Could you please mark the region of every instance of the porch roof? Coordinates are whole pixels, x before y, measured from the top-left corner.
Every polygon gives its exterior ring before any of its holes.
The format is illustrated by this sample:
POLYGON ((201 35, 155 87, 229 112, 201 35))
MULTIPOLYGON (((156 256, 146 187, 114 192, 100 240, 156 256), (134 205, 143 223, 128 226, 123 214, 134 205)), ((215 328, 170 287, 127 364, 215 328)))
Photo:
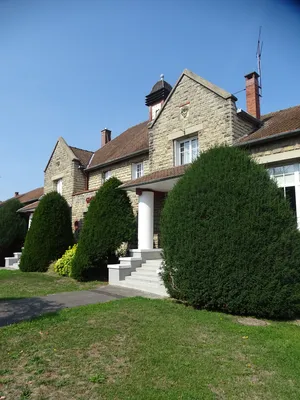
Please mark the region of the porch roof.
POLYGON ((139 188, 150 189, 159 191, 164 192, 169 192, 178 180, 184 173, 188 165, 182 165, 184 166, 179 166, 153 172, 149 174, 133 180, 126 182, 119 187, 122 189, 133 191, 139 188))
POLYGON ((29 204, 23 207, 16 211, 19 212, 25 213, 29 212, 33 212, 37 207, 39 203, 39 201, 35 201, 35 202, 29 204))

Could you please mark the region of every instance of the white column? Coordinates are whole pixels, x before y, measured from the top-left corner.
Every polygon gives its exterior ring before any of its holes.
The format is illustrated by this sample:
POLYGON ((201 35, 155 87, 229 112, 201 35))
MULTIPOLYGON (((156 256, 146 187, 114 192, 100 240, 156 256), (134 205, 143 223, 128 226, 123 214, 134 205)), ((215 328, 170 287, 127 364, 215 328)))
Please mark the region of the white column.
POLYGON ((31 225, 33 214, 34 213, 30 213, 28 223, 28 231, 31 225))
POLYGON ((154 193, 150 191, 144 191, 139 195, 138 212, 138 249, 153 249, 153 225, 154 203, 154 193))

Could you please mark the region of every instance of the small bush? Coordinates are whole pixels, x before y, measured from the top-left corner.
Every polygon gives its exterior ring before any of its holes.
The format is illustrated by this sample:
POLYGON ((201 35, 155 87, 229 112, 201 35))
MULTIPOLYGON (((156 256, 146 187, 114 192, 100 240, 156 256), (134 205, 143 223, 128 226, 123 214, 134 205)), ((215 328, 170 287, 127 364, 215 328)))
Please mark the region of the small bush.
POLYGON ((282 318, 293 317, 299 312, 300 278, 300 233, 297 229, 295 216, 275 183, 270 179, 267 171, 248 157, 246 153, 236 148, 219 147, 202 154, 189 169, 169 194, 164 206, 161 227, 165 266, 162 276, 168 292, 174 297, 185 301, 192 305, 212 310, 218 310, 243 315, 254 315, 259 317, 282 318))
POLYGON ((22 214, 17 213, 17 210, 23 206, 18 199, 11 199, 4 203, 0 208, 0 266, 4 266, 4 258, 13 255, 13 252, 17 252, 20 251, 23 245, 25 237, 27 230, 27 224, 26 220, 22 214))
POLYGON ((91 202, 82 229, 72 269, 72 276, 79 280, 85 280, 90 278, 90 273, 98 271, 100 276, 107 276, 107 262, 110 257, 114 255, 116 250, 120 247, 123 242, 130 242, 133 237, 135 230, 135 219, 129 197, 126 192, 117 188, 122 184, 119 180, 113 177, 104 183, 102 187, 97 192, 95 198, 91 202))
POLYGON ((71 223, 71 215, 69 205, 61 195, 56 192, 52 192, 45 195, 41 200, 33 216, 31 226, 27 234, 20 262, 20 269, 23 271, 33 271, 46 272, 51 262, 61 257, 69 246, 73 245, 74 241, 71 223))
POLYGON ((65 276, 71 276, 72 265, 75 255, 77 247, 76 243, 72 248, 71 245, 67 251, 63 254, 63 256, 54 263, 54 271, 60 275, 65 276))

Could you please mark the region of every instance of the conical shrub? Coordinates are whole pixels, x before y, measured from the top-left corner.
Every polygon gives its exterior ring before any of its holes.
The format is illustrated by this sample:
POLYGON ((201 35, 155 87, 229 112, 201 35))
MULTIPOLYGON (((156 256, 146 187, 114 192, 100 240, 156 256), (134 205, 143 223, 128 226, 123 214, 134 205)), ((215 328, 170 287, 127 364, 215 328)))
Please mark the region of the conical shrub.
POLYGON ((34 213, 31 225, 26 237, 23 251, 21 256, 20 267, 21 271, 35 271, 44 272, 48 270, 50 263, 61 257, 68 248, 72 245, 74 241, 71 222, 71 212, 68 203, 61 195, 56 192, 51 192, 42 197, 38 206, 34 213))
POLYGON ((104 183, 90 203, 88 211, 85 218, 72 268, 72 276, 79 280, 87 280, 91 275, 95 276, 107 276, 107 260, 120 246, 124 242, 130 242, 134 236, 135 230, 135 219, 130 200, 127 193, 123 190, 117 188, 122 184, 117 178, 113 177, 104 183))
POLYGON ((218 310, 243 315, 252 315, 260 317, 281 318, 293 317, 299 312, 300 278, 300 235, 296 225, 296 219, 288 203, 283 197, 275 182, 271 180, 266 170, 251 159, 246 152, 234 147, 218 147, 203 153, 191 166, 169 194, 164 206, 161 229, 165 266, 162 276, 166 287, 171 296, 185 301, 193 306, 213 310, 218 310))

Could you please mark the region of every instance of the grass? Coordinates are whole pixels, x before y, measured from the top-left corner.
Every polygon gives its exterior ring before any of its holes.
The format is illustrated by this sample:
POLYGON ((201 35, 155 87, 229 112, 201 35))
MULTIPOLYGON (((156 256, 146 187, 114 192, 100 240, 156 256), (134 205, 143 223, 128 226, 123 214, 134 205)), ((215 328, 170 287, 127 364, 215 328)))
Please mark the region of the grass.
POLYGON ((235 316, 195 310, 168 300, 154 300, 131 298, 103 304, 69 309, 28 322, 0 329, 0 394, 8 400, 31 399, 37 400, 50 399, 67 399, 156 400, 249 399, 300 399, 300 327, 290 322, 272 322, 267 326, 243 326, 235 316))
POLYGON ((0 270, 0 301, 2 299, 25 298, 39 296, 56 293, 92 289, 104 283, 99 281, 83 282, 78 282, 71 278, 59 276, 55 274, 46 273, 13 271, 7 270, 0 270))

